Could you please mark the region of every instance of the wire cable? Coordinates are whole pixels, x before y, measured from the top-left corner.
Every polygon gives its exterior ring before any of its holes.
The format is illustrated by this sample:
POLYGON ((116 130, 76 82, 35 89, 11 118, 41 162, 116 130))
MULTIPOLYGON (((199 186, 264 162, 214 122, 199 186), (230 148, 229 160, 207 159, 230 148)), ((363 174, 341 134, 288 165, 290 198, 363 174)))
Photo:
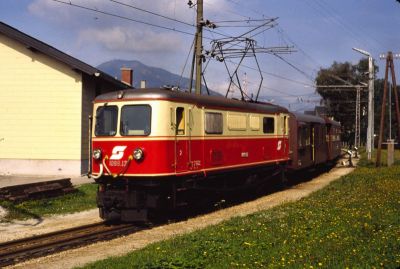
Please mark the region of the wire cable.
POLYGON ((195 43, 195 41, 194 39, 190 48, 187 56, 185 61, 184 68, 183 66, 182 70, 178 83, 178 89, 180 86, 183 78, 183 74, 185 70, 190 56, 195 43))
POLYGON ((314 82, 314 78, 313 78, 307 74, 299 68, 298 67, 291 63, 286 59, 279 55, 275 53, 273 55, 280 59, 284 62, 286 63, 294 69, 303 75, 311 81, 314 82))
POLYGON ((185 22, 177 19, 168 17, 164 15, 151 11, 141 8, 128 4, 115 0, 110 0, 110 1, 126 7, 128 7, 142 12, 146 13, 163 18, 169 20, 183 24, 187 26, 195 27, 195 25, 190 23, 185 22))
POLYGON ((59 0, 51 0, 65 5, 71 6, 82 9, 98 13, 105 15, 114 17, 134 22, 154 27, 166 30, 168 30, 181 33, 187 35, 194 36, 194 34, 192 33, 177 29, 159 25, 139 20, 120 15, 104 11, 97 9, 79 5, 78 4, 74 4, 71 2, 66 2, 59 0))

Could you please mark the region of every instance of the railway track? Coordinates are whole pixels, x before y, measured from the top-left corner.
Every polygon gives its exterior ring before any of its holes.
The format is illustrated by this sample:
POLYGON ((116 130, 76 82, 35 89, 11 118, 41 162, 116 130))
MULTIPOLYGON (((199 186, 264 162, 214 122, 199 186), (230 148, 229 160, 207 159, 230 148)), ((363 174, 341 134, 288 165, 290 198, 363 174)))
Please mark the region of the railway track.
POLYGON ((136 232, 145 228, 146 227, 139 227, 132 224, 120 224, 112 225, 102 222, 63 230, 31 237, 0 243, 0 268, 18 263, 30 259, 44 256, 65 250, 88 245, 95 242, 109 240, 121 236, 136 232))

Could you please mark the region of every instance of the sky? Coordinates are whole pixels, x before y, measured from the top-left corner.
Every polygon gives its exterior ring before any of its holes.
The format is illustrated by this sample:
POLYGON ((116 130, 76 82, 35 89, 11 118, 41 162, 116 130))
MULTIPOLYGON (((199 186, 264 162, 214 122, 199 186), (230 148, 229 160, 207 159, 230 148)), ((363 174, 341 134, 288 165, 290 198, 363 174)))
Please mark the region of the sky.
MULTIPOLYGON (((214 22, 217 28, 204 31, 204 51, 211 50, 211 40, 239 36, 270 19, 275 21, 244 36, 255 40, 257 48, 266 48, 289 47, 292 52, 283 54, 257 53, 257 58, 247 57, 238 71, 239 81, 249 96, 256 93, 261 82, 260 99, 266 101, 284 105, 294 111, 308 110, 319 103, 320 98, 315 93, 314 80, 320 68, 327 68, 335 61, 357 63, 363 56, 351 49, 355 47, 370 52, 380 69, 379 78, 384 77, 385 63, 379 56, 388 52, 400 53, 400 3, 393 0, 204 0, 204 18, 214 22), (262 72, 262 80, 257 68, 257 62, 262 72)), ((195 31, 196 6, 190 8, 187 0, 0 0, 0 20, 5 23, 64 52, 93 66, 115 59, 138 60, 148 65, 162 68, 179 75, 189 76, 191 61, 190 53, 195 31)), ((225 94, 229 85, 229 76, 224 64, 211 58, 204 72, 207 85, 212 89, 225 94)), ((239 59, 232 59, 227 62, 228 71, 232 74, 239 59)), ((228 96, 238 97, 239 92, 236 90, 228 96)), ((235 48, 243 47, 245 44, 238 44, 235 48)), ((395 68, 400 61, 395 59, 395 68)))

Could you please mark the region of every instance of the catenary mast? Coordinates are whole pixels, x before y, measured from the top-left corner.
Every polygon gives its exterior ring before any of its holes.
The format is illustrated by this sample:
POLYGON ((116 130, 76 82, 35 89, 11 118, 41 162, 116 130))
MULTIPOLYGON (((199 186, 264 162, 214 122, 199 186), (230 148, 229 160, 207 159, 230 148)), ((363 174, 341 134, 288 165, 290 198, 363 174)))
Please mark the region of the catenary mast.
POLYGON ((197 30, 195 39, 196 41, 195 47, 196 67, 196 77, 195 92, 196 96, 201 94, 201 89, 202 67, 202 63, 203 59, 202 50, 202 31, 204 22, 203 21, 203 0, 197 0, 197 30))

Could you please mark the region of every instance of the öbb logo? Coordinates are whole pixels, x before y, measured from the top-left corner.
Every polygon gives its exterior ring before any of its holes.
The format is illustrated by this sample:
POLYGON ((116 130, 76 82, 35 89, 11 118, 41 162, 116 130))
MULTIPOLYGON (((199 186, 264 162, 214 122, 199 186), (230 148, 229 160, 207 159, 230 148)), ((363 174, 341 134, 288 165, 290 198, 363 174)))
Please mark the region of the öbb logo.
POLYGON ((112 151, 112 156, 111 154, 110 160, 118 160, 122 159, 122 158, 124 154, 124 152, 127 147, 128 146, 115 146, 112 151))
POLYGON ((282 142, 280 139, 277 144, 277 151, 280 151, 282 147, 282 142))

